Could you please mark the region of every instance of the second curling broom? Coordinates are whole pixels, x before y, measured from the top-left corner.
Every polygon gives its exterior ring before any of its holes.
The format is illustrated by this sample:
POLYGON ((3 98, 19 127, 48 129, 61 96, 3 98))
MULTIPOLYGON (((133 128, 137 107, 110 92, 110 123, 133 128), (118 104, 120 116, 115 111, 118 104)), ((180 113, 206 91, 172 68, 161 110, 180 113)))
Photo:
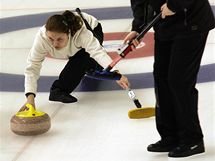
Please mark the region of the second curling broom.
MULTIPOLYGON (((133 46, 132 41, 131 41, 118 51, 121 53, 116 57, 108 67, 101 71, 92 71, 86 74, 88 75, 85 75, 94 79, 105 80, 119 80, 120 78, 117 72, 111 72, 112 68, 122 59, 132 51, 131 45, 132 46, 133 46)), ((131 89, 127 89, 130 99, 133 100, 133 101, 137 108, 135 109, 129 110, 128 115, 129 118, 134 119, 146 118, 151 117, 155 115, 155 108, 151 107, 142 107, 142 106, 139 101, 136 97, 134 93, 131 89)), ((143 37, 150 29, 160 18, 161 17, 161 13, 160 13, 156 16, 155 16, 153 20, 147 24, 147 25, 139 35, 135 38, 134 39, 138 40, 138 41, 143 38, 143 37)), ((76 9, 76 10, 82 18, 83 19, 86 26, 94 33, 87 22, 83 17, 79 8, 76 9)), ((97 35, 93 35, 96 36, 97 38, 97 35)))

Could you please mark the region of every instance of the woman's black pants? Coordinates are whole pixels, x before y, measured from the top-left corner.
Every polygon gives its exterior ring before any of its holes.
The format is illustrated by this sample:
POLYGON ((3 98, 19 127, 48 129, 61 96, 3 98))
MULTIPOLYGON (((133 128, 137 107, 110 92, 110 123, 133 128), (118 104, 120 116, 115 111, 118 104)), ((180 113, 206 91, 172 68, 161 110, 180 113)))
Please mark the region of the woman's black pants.
POLYGON ((156 126, 162 140, 173 141, 177 142, 180 144, 194 144, 199 142, 203 140, 203 136, 198 116, 198 91, 195 87, 196 83, 201 60, 205 46, 208 32, 201 33, 183 34, 173 39, 175 40, 162 41, 155 37, 155 47, 154 76, 155 87, 156 101, 156 126))

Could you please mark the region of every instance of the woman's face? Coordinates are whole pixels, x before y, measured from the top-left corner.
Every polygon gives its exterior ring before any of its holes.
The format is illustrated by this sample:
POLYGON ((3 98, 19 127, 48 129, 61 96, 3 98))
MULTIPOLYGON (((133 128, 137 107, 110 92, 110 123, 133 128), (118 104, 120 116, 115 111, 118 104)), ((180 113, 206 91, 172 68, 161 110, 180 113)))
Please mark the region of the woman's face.
POLYGON ((63 48, 67 45, 69 38, 68 34, 66 33, 61 33, 49 31, 46 32, 46 33, 54 48, 58 50, 62 49, 63 48))

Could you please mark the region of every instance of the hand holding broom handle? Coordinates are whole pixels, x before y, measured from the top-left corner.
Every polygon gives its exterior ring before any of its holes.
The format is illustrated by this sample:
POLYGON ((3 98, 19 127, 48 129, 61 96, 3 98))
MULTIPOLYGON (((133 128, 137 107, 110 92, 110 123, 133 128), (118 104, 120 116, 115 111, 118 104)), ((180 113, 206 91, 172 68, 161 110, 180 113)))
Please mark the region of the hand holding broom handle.
POLYGON ((103 70, 109 72, 114 66, 132 50, 131 46, 133 45, 132 42, 135 39, 139 41, 144 37, 144 36, 151 28, 161 17, 161 13, 159 13, 152 21, 147 24, 147 25, 137 37, 132 40, 128 43, 121 49, 120 50, 121 53, 114 59, 110 65, 108 65, 108 67, 103 70))

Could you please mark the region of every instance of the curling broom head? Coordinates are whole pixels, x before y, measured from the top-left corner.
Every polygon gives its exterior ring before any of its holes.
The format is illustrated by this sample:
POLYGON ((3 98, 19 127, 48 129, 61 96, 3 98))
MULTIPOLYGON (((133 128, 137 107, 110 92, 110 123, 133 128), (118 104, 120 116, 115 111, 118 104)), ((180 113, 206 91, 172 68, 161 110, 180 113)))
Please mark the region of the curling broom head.
POLYGON ((131 120, 132 119, 136 119, 147 118, 155 116, 155 108, 151 107, 146 107, 142 108, 138 108, 130 110, 129 109, 128 116, 131 120))

